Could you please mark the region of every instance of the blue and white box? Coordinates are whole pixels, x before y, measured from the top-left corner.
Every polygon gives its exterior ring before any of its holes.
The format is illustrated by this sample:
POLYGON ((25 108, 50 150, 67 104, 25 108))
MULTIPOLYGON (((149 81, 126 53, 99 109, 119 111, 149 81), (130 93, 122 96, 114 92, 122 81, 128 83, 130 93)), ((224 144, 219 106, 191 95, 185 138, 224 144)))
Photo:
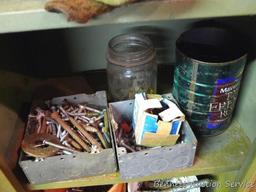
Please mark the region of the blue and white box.
POLYGON ((180 128, 182 123, 185 119, 185 115, 183 114, 175 103, 163 97, 158 95, 158 96, 154 98, 148 99, 145 93, 139 93, 135 95, 135 97, 133 114, 133 118, 132 122, 135 134, 135 140, 138 145, 142 145, 145 143, 150 143, 155 139, 159 141, 158 143, 160 144, 163 143, 168 145, 168 138, 172 143, 174 137, 170 138, 175 135, 175 138, 178 139, 179 133, 180 128), (153 109, 164 109, 158 114, 152 114, 147 111, 153 109), (162 104, 165 104, 165 109, 164 107, 162 104), (159 140, 165 140, 162 142, 159 140), (162 123, 158 123, 161 121, 162 123))

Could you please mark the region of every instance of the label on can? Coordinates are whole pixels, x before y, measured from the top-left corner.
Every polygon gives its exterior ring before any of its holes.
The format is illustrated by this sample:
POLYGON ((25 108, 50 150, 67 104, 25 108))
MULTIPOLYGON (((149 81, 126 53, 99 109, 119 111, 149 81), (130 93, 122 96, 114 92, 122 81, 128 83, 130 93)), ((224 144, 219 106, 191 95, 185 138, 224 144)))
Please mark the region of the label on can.
POLYGON ((209 107, 208 122, 208 126, 207 124, 208 129, 213 129, 221 127, 225 121, 227 119, 231 116, 234 108, 237 96, 239 89, 240 79, 238 78, 233 77, 229 77, 224 79, 219 79, 216 81, 216 85, 213 94, 209 107))

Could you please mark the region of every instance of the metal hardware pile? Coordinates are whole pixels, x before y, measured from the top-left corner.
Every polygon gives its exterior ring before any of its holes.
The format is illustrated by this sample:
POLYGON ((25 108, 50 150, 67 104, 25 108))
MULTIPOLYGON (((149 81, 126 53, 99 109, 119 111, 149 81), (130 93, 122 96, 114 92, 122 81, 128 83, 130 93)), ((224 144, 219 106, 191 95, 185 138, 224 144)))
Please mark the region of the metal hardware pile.
POLYGON ((131 127, 129 120, 123 119, 121 123, 119 124, 118 129, 115 130, 116 139, 117 143, 118 146, 123 147, 128 151, 126 152, 131 152, 140 151, 147 148, 148 147, 136 145, 134 132, 132 128, 131 127))
POLYGON ((56 155, 71 154, 77 152, 99 153, 104 149, 110 147, 110 135, 109 135, 106 110, 100 110, 96 108, 82 104, 74 104, 66 101, 61 105, 52 105, 48 107, 35 107, 29 115, 27 127, 28 131, 22 143, 22 149, 28 156, 35 157, 36 160, 47 157, 56 155))

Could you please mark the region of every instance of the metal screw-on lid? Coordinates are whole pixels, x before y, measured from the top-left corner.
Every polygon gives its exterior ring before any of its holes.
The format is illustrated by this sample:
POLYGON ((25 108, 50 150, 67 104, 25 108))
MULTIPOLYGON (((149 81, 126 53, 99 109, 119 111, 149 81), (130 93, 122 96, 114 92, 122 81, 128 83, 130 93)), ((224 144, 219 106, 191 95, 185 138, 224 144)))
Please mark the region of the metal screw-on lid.
POLYGON ((110 40, 108 46, 107 54, 106 56, 108 61, 113 64, 126 67, 132 67, 145 64, 151 60, 154 59, 155 55, 155 51, 152 44, 151 40, 147 37, 141 34, 132 33, 130 34, 125 34, 119 35, 115 37, 110 40))

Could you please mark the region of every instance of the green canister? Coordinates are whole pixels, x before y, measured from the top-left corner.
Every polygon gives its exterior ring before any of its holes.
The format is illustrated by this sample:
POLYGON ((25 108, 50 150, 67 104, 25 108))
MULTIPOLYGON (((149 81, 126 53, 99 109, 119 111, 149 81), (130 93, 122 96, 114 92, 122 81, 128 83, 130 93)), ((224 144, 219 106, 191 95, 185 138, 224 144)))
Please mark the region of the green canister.
POLYGON ((203 27, 190 30, 181 34, 176 43, 176 66, 174 76, 173 95, 186 115, 194 131, 200 135, 207 136, 218 135, 228 128, 230 124, 238 94, 243 71, 246 61, 247 53, 245 40, 239 35, 233 32, 223 28, 211 27, 203 27))

